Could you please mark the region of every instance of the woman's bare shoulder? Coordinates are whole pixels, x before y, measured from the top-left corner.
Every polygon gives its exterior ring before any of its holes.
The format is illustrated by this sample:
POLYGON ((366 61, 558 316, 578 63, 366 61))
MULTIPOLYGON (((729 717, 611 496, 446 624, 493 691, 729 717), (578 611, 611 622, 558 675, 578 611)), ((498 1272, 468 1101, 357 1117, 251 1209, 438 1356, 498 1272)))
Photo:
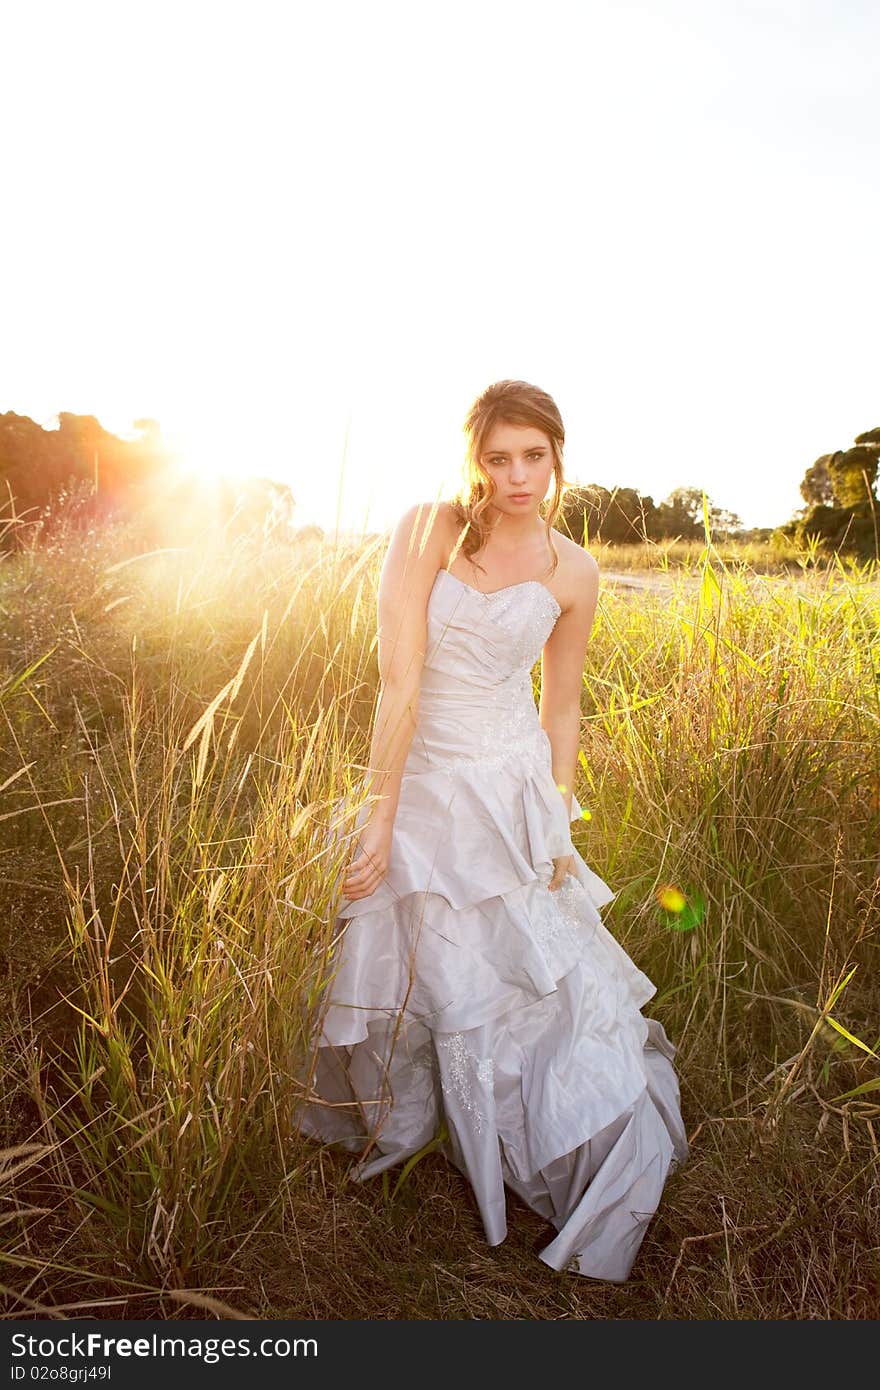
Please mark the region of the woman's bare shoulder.
POLYGON ((587 589, 598 589, 599 569, 596 559, 589 551, 556 529, 552 529, 551 534, 554 546, 559 557, 554 588, 558 588, 563 608, 566 608, 587 589))
POLYGON ((415 535, 422 539, 431 536, 445 536, 455 524, 455 516, 450 503, 433 501, 414 502, 399 515, 391 528, 392 537, 402 534, 415 535))
POLYGON ((405 527, 412 530, 416 527, 422 530, 438 530, 443 527, 449 528, 458 524, 458 515, 452 502, 432 500, 412 503, 398 518, 394 529, 405 527))
POLYGON ((598 564, 594 556, 582 546, 563 533, 553 528, 551 532, 552 538, 560 557, 560 563, 565 562, 567 567, 573 571, 582 575, 598 573, 598 564))
POLYGON ((452 504, 435 500, 414 503, 399 515, 392 529, 386 563, 396 556, 407 556, 405 570, 411 571, 414 564, 433 578, 438 569, 445 566, 448 554, 454 546, 459 528, 452 504))
POLYGON ((440 559, 439 563, 445 565, 448 552, 453 549, 462 527, 459 514, 452 502, 432 500, 413 504, 400 518, 397 525, 398 529, 418 539, 420 548, 424 549, 427 544, 435 548, 440 559))

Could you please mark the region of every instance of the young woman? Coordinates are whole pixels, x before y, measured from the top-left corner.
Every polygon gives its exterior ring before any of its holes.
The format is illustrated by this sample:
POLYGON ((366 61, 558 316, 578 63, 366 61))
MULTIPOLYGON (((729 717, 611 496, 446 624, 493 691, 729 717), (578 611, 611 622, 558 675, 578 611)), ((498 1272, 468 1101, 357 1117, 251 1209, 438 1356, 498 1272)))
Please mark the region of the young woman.
POLYGON ((455 502, 414 506, 397 522, 387 551, 379 585, 379 694, 363 801, 356 815, 353 855, 344 876, 332 982, 327 989, 316 1056, 315 1096, 300 1121, 303 1131, 359 1152, 358 1180, 400 1164, 433 1140, 470 1181, 490 1244, 506 1238, 505 1185, 547 1219, 557 1233, 539 1255, 549 1266, 619 1283, 627 1279, 668 1174, 688 1157, 671 1044, 660 1024, 640 1014, 655 989, 603 924, 598 911, 615 894, 588 866, 571 841, 570 822, 582 816, 572 792, 578 753, 582 672, 599 589, 594 557, 552 527, 562 499, 564 430, 558 409, 547 393, 520 381, 501 381, 484 391, 467 414, 467 484, 455 502), (531 670, 541 656, 540 714, 534 703, 531 670))

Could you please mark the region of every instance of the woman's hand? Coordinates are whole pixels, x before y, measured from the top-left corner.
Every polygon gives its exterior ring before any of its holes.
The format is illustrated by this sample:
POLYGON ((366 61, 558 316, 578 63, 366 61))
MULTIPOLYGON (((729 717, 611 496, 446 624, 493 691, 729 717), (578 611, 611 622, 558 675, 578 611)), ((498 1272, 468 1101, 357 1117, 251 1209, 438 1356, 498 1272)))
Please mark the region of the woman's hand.
POLYGON ((391 823, 370 820, 362 831, 358 843, 358 849, 354 859, 347 869, 343 882, 343 896, 353 900, 363 898, 372 894, 388 870, 393 825, 391 823))
POLYGON ((547 887, 552 891, 557 890, 562 884, 566 875, 573 872, 573 867, 574 863, 573 856, 569 856, 553 858, 554 872, 547 887))

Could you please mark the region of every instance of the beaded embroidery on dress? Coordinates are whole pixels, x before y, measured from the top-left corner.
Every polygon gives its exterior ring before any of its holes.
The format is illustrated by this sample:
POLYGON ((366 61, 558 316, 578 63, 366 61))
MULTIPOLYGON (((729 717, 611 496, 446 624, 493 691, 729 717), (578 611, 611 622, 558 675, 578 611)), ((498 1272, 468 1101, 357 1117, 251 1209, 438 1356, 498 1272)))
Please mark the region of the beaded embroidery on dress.
MULTIPOLYGON (((371 896, 341 902, 333 968, 319 1027, 313 1102, 299 1114, 301 1131, 362 1154, 354 1175, 362 1181, 403 1162, 444 1131, 440 1148, 473 1188, 488 1243, 499 1244, 507 1233, 505 1187, 510 1188, 557 1230, 539 1257, 549 1266, 619 1283, 627 1279, 668 1176, 689 1157, 671 1044, 660 1024, 640 1012, 657 990, 603 924, 598 909, 616 896, 573 847, 566 808, 553 780, 549 739, 539 723, 530 673, 562 610, 545 584, 530 580, 486 595, 440 569, 428 603, 428 647, 422 675, 416 729, 405 765, 387 874, 371 896), (549 892, 554 856, 573 855, 574 869, 560 889, 549 892)), ((345 834, 355 835, 369 812, 365 806, 345 834)), ((571 821, 582 817, 572 797, 571 821)))

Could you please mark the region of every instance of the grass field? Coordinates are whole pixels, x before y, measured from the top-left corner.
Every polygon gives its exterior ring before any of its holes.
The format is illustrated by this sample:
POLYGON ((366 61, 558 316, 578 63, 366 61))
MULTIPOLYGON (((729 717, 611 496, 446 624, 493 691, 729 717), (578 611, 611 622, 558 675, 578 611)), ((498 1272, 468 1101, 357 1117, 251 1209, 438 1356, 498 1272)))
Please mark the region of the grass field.
POLYGON ((601 571, 640 578, 640 586, 603 585, 584 676, 582 753, 576 797, 592 816, 575 830, 579 850, 618 894, 603 919, 658 989, 645 1011, 661 1020, 673 1041, 692 1158, 669 1182, 627 1285, 604 1285, 550 1271, 534 1257, 545 1223, 511 1196, 508 1241, 488 1249, 467 1183, 438 1157, 427 1155, 402 1182, 347 1183, 348 1158, 293 1139, 291 1123, 332 930, 338 869, 324 836, 328 807, 354 783, 366 758, 376 681, 375 594, 383 544, 274 546, 246 538, 139 555, 134 531, 58 529, 52 540, 5 555, 0 562, 0 1035, 2 1045, 0 1301, 7 1316, 203 1317, 438 1318, 875 1318, 880 1308, 880 1002, 876 949, 880 908, 880 586, 876 568, 692 547, 633 554, 595 549, 601 571), (670 911, 670 887, 683 894, 689 913, 670 911))

